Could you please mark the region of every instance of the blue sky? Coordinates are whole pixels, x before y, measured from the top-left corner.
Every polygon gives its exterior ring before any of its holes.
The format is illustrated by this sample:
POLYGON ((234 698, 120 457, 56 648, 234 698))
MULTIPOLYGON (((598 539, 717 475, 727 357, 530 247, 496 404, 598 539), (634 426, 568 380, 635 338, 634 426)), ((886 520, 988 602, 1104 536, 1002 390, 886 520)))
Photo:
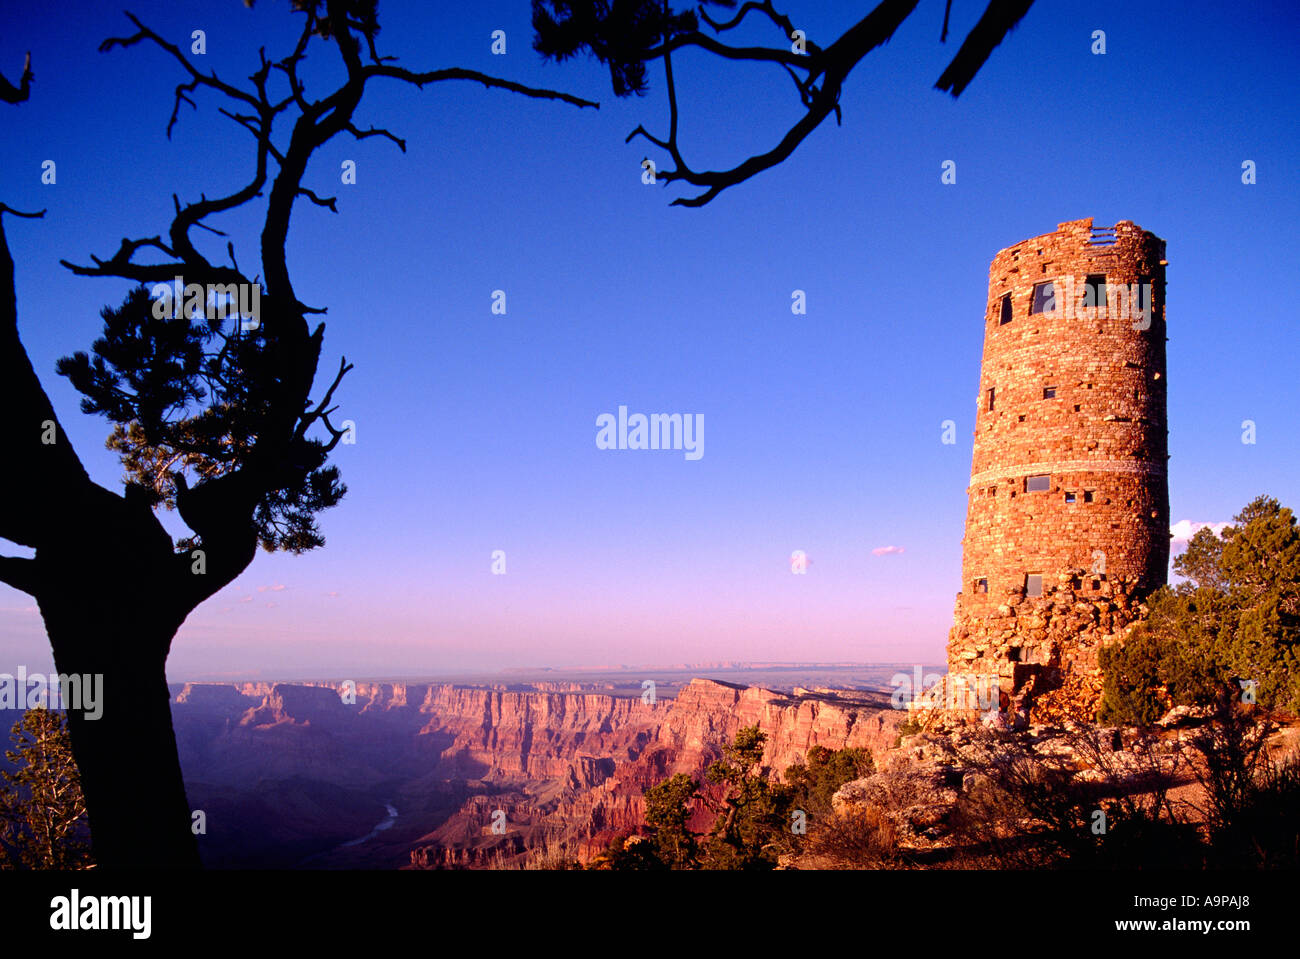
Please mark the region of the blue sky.
MULTIPOLYGON (((649 96, 617 101, 596 62, 545 63, 532 51, 527 2, 494 0, 453 15, 425 4, 381 4, 381 50, 413 68, 463 66, 600 100, 598 113, 460 83, 372 86, 358 122, 393 128, 409 145, 338 138, 315 158, 307 185, 339 196, 339 216, 304 203, 296 209, 288 256, 300 297, 329 310, 322 376, 344 355, 357 366, 338 395, 358 439, 335 454, 351 493, 321 519, 328 546, 304 557, 261 555, 242 577, 192 614, 173 647, 170 676, 392 675, 539 665, 766 660, 941 660, 958 580, 988 263, 999 249, 1073 219, 1132 220, 1168 240, 1170 487, 1173 520, 1223 522, 1260 492, 1300 504, 1297 285, 1297 14, 1290 4, 1038 3, 956 102, 932 85, 984 5, 955 1, 950 42, 938 44, 944 4, 931 0, 853 73, 842 98, 844 126, 824 125, 789 160, 695 211, 667 206, 683 189, 641 184, 641 158, 666 159, 645 142, 623 140, 639 122, 661 135, 668 119, 660 65, 651 66, 649 96), (704 415, 705 456, 596 449, 596 416, 618 410, 704 415), (800 548, 812 559, 807 576, 791 576, 788 556, 800 548), (958 444, 939 442, 944 419, 958 422, 958 444), (340 163, 357 162, 357 184, 339 184, 340 163), (507 55, 490 54, 494 29, 507 31, 507 55), (506 552, 507 575, 491 575, 491 551, 506 552), (807 315, 791 314, 794 289, 807 291, 807 315), (956 162, 957 184, 940 184, 942 161, 956 162), (1257 443, 1241 443, 1242 420, 1257 422, 1257 443), (490 312, 496 289, 507 292, 507 315, 490 312), (1091 54, 1093 30, 1106 31, 1106 54, 1091 54), (1257 183, 1241 183, 1242 161, 1255 161, 1257 183)), ((127 283, 72 277, 58 262, 111 254, 121 238, 166 231, 174 191, 186 200, 238 187, 251 172, 251 138, 202 97, 164 137, 180 67, 148 45, 98 54, 100 40, 132 29, 108 4, 28 9, 0 35, 0 69, 14 81, 30 48, 37 79, 29 102, 1 108, 0 198, 15 208, 48 208, 44 221, 8 220, 24 341, 70 435, 97 481, 114 485, 120 474, 102 420, 82 416, 54 361, 94 340, 103 304, 121 302, 127 283), (57 162, 57 184, 41 185, 44 160, 57 162)), ((684 150, 697 168, 727 165, 773 145, 798 112, 785 74, 689 54, 676 58, 684 150)), ((283 56, 298 20, 267 0, 249 12, 239 3, 136 3, 131 10, 168 38, 207 31, 206 66, 232 81, 253 72, 258 44, 283 56)), ((0 586, 0 663, 46 664, 49 649, 29 598, 0 586)), ((790 16, 816 41, 838 36, 867 5, 789 2, 790 16)), ((259 209, 221 218, 244 265, 255 260, 259 209)), ((338 74, 322 47, 308 79, 326 83, 338 74)))

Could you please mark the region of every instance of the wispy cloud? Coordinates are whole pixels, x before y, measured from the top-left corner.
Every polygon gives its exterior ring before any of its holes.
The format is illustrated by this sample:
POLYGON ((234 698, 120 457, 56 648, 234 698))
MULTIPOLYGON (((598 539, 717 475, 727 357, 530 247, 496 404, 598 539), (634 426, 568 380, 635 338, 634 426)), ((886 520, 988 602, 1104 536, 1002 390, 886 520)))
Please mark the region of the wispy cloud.
POLYGON ((1216 535, 1220 535, 1223 529, 1231 524, 1227 522, 1199 522, 1187 520, 1181 520, 1171 526, 1171 551, 1177 552, 1185 548, 1193 535, 1202 528, 1210 528, 1216 535))
POLYGON ((284 591, 287 587, 283 584, 277 584, 273 585, 264 585, 256 587, 258 592, 265 592, 269 591, 276 592, 284 591))
POLYGON ((872 550, 873 555, 879 556, 896 555, 902 554, 906 551, 904 547, 889 545, 890 546, 879 547, 872 550))

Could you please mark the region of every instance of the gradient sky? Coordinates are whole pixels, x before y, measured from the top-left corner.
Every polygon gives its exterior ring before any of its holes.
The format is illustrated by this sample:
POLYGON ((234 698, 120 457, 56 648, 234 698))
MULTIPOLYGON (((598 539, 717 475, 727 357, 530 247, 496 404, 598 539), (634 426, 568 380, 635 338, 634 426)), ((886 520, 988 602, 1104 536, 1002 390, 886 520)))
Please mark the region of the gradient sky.
MULTIPOLYGON (((1170 491, 1173 520, 1224 522, 1260 492, 1300 506, 1298 259, 1297 11, 1293 4, 1040 2, 956 102, 932 85, 985 4, 956 0, 949 44, 938 44, 944 3, 930 0, 852 74, 842 99, 844 126, 824 125, 789 160, 695 211, 667 206, 682 188, 642 185, 640 163, 655 148, 623 139, 639 122, 662 135, 667 119, 661 65, 651 66, 649 96, 616 101, 603 68, 585 59, 549 65, 532 52, 528 2, 492 0, 450 15, 450 4, 382 3, 380 49, 413 68, 467 67, 600 100, 599 113, 459 83, 372 86, 357 117, 407 138, 405 155, 385 140, 338 138, 314 158, 307 185, 339 196, 339 216, 301 202, 291 228, 289 262, 301 298, 329 309, 323 376, 344 356, 357 365, 338 395, 358 439, 335 453, 350 494, 320 518, 328 546, 305 556, 260 554, 244 575, 190 615, 171 651, 170 678, 400 675, 522 666, 739 660, 941 661, 957 589, 989 261, 998 250, 1071 219, 1132 220, 1168 240, 1170 491), (597 450, 595 418, 624 404, 633 411, 704 414, 706 455, 597 450), (802 548, 812 561, 806 576, 791 576, 789 555, 802 548), (357 184, 338 185, 342 160, 356 160, 357 184), (507 55, 490 54, 492 30, 507 31, 507 55), (806 290, 808 315, 791 314, 792 290, 806 290), (944 419, 959 424, 956 446, 939 442, 944 419), (508 315, 490 313, 494 289, 507 291, 508 315), (957 185, 940 184, 941 163, 956 161, 957 185), (507 575, 490 574, 495 549, 506 551, 507 575), (1242 444, 1242 420, 1257 422, 1257 444, 1242 444), (1242 185, 1242 161, 1256 162, 1258 183, 1242 185), (1106 31, 1106 55, 1089 52, 1096 29, 1106 31)), ((121 468, 103 446, 107 423, 78 413, 76 392, 52 371, 57 357, 88 347, 100 330, 99 308, 126 295, 127 282, 74 277, 57 262, 112 254, 121 238, 166 232, 173 201, 236 189, 251 176, 252 140, 204 95, 164 138, 180 67, 151 45, 98 54, 103 38, 132 32, 113 4, 11 8, 0 43, 0 69, 14 81, 30 48, 37 77, 28 103, 1 107, 0 199, 17 209, 48 208, 44 221, 9 220, 23 341, 91 475, 116 489, 121 468), (44 160, 57 161, 57 184, 40 184, 44 160)), ((684 149, 697 167, 728 165, 774 144, 798 111, 785 73, 694 55, 676 57, 684 149)), ((207 30, 206 67, 233 81, 253 72, 258 44, 283 57, 299 24, 282 2, 144 2, 130 8, 167 38, 207 30)), ((49 648, 30 598, 0 585, 0 671, 49 664, 49 648)), ((794 1, 782 5, 814 41, 839 36, 869 5, 794 1)), ((245 267, 255 260, 261 208, 211 221, 230 233, 245 267)), ((320 48, 308 80, 334 79, 333 48, 320 48)))

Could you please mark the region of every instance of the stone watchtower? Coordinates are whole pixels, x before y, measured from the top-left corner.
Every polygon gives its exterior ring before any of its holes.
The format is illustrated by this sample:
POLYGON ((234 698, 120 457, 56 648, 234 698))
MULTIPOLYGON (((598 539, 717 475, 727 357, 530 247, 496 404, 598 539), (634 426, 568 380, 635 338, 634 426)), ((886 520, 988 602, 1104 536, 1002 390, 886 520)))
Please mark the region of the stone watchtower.
POLYGON ((1165 242, 1127 220, 1099 230, 1087 219, 1061 223, 1055 232, 1023 241, 998 252, 991 265, 963 554, 962 582, 948 647, 948 695, 964 703, 963 685, 996 684, 998 705, 1020 719, 1084 718, 1094 707, 1100 687, 1096 651, 1131 625, 1143 594, 1166 582, 1170 535, 1167 478, 1165 275, 1165 242))

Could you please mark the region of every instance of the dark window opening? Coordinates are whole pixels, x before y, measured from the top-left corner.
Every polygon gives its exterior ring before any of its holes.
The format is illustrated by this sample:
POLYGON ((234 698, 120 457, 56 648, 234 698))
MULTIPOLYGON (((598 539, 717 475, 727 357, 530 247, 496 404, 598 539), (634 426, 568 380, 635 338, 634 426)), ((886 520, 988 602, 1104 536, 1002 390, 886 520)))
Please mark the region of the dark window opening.
POLYGON ((1101 307, 1107 306, 1106 278, 1105 274, 1094 274, 1086 276, 1083 303, 1084 308, 1101 307))
POLYGON ((1076 502, 1076 494, 1073 492, 1066 492, 1064 495, 1064 501, 1068 504, 1072 504, 1076 502))
POLYGON ((1025 492, 1046 491, 1050 489, 1050 474, 1040 474, 1026 477, 1025 482, 1025 492))
POLYGON ((1027 596, 1032 597, 1037 597, 1041 596, 1043 591, 1042 584, 1042 574, 1027 574, 1025 578, 1025 591, 1027 596))
POLYGON ((993 411, 995 407, 995 388, 989 388, 987 391, 987 404, 986 409, 989 411, 993 411))
POLYGON ((1009 323, 1012 319, 1012 306, 1010 294, 1006 294, 1001 298, 1000 315, 1000 325, 1009 323))
POLYGON ((1054 386, 1046 386, 1043 390, 1043 399, 1052 399, 1056 398, 1056 391, 1058 389, 1054 386))
POLYGON ((1081 411, 1081 405, 1076 404, 1073 408, 1076 413, 1081 411))
POLYGON ((1020 662, 1020 654, 1021 650, 1020 647, 1008 647, 1006 655, 1009 662, 1020 662))
POLYGON ((1090 503, 1094 501, 1094 495, 1093 491, 1084 491, 1084 503, 1090 503))
POLYGON ((975 593, 987 594, 988 590, 988 582, 987 578, 980 578, 975 581, 975 593))
POLYGON ((1024 422, 1026 419, 1026 415, 1023 415, 1023 414, 1018 416, 1018 422, 1024 422))
POLYGON ((1033 296, 1030 313, 1035 314, 1055 311, 1055 304, 1054 283, 1048 282, 1036 284, 1033 289, 1033 296))

